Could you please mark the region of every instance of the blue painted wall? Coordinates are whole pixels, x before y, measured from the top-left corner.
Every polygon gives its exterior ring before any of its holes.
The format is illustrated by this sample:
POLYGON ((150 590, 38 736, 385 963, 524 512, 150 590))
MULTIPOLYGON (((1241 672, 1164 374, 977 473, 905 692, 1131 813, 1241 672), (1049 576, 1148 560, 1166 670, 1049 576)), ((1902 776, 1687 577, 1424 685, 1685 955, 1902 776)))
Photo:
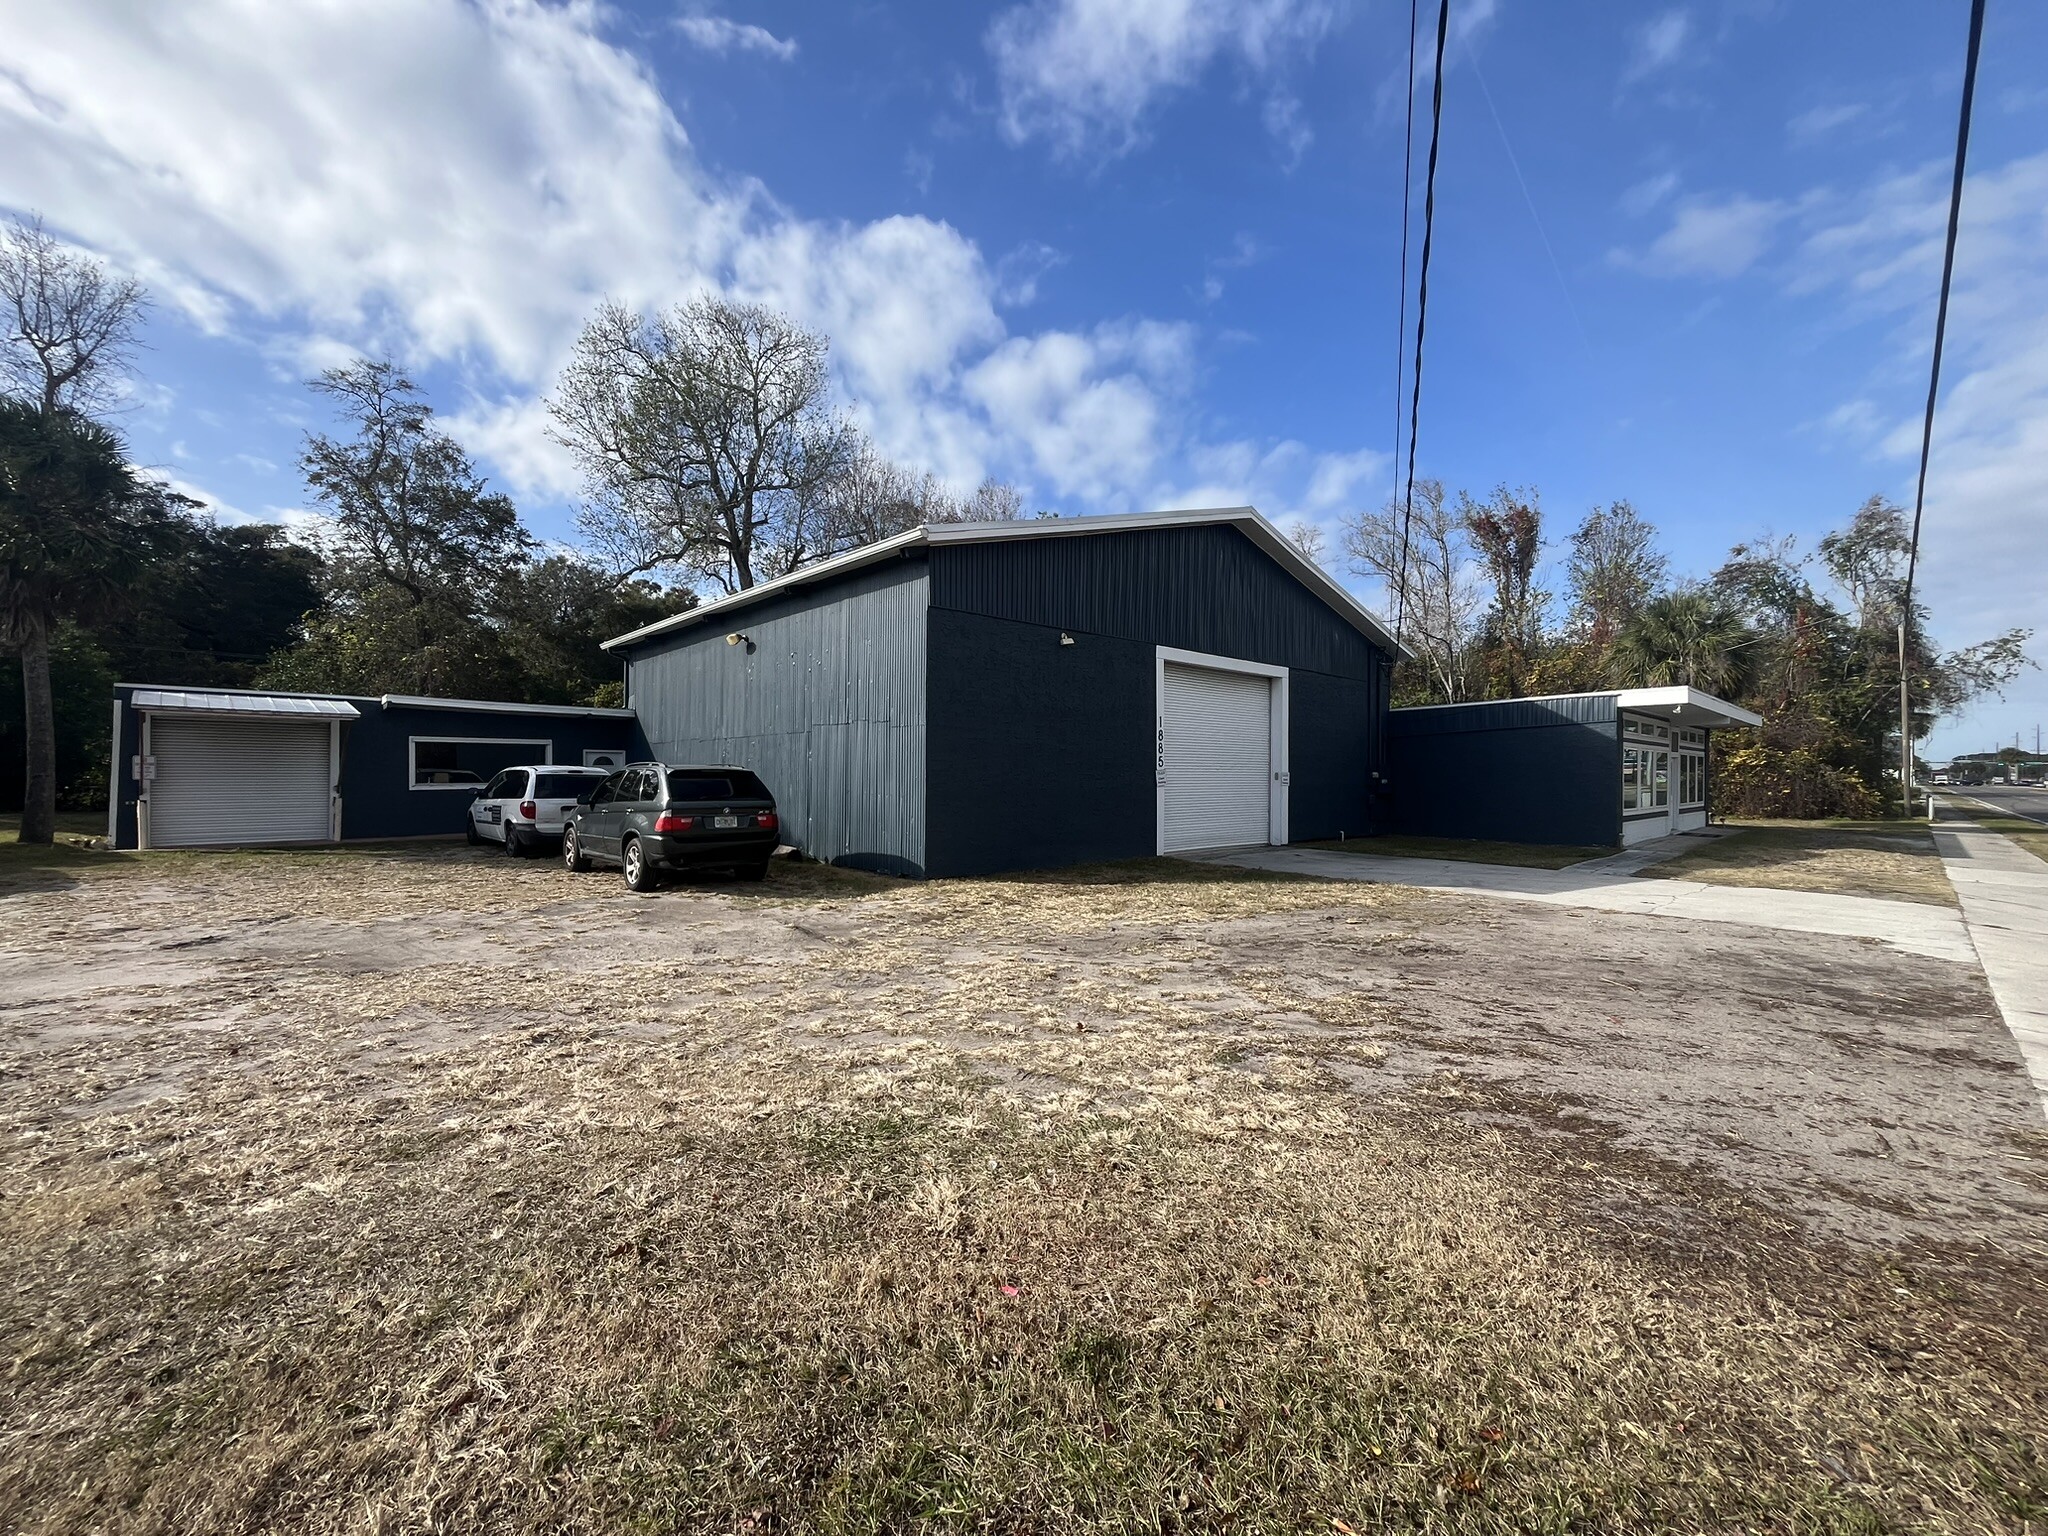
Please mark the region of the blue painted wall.
POLYGON ((1620 744, 1614 696, 1594 695, 1551 700, 1509 700, 1424 709, 1392 710, 1388 724, 1391 830, 1412 835, 1558 845, 1602 846, 1621 842, 1620 744))
POLYGON ((930 874, 963 875, 1151 855, 1157 846, 1154 741, 1157 646, 1286 666, 1290 674, 1290 834, 1296 841, 1365 833, 1375 825, 1374 774, 1383 748, 1384 653, 1235 527, 1212 525, 934 547, 931 553, 931 589, 927 846, 930 874))
MULTIPOLYGON (((360 712, 361 719, 343 723, 340 789, 343 804, 342 835, 345 841, 461 835, 472 794, 467 788, 413 789, 408 780, 408 737, 508 739, 549 743, 554 763, 581 764, 585 749, 632 753, 635 748, 635 722, 625 718, 522 714, 441 708, 384 707, 378 698, 329 694, 305 697, 344 698, 360 712)), ((123 705, 116 749, 115 847, 134 848, 138 842, 135 809, 139 787, 131 776, 132 759, 140 750, 140 717, 130 703, 135 687, 175 689, 177 685, 147 684, 117 686, 114 697, 123 705)), ((457 747, 457 763, 487 778, 501 766, 544 760, 540 746, 473 743, 457 747)))

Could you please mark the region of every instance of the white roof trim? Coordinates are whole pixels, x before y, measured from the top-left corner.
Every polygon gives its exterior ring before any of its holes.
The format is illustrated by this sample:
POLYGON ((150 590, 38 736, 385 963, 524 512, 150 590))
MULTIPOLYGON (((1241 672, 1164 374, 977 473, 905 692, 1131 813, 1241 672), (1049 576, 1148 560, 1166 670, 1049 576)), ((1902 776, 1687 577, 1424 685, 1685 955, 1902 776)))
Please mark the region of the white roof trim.
POLYGON ((1687 686, 1621 689, 1615 694, 1618 709, 1668 712, 1680 717, 1680 723, 1688 725, 1708 724, 1714 728, 1737 726, 1755 727, 1762 725, 1762 717, 1736 704, 1687 686), (1718 723, 1698 720, 1698 715, 1718 716, 1718 723))
POLYGON ((249 692, 154 689, 135 689, 130 696, 131 707, 138 710, 262 718, 359 719, 361 714, 354 706, 340 699, 249 692))
POLYGON ((1400 707, 1395 713, 1468 708, 1510 703, 1541 703, 1584 698, 1614 698, 1618 708, 1643 712, 1690 712, 1679 723, 1721 728, 1761 726, 1762 717, 1736 704, 1687 686, 1615 689, 1497 699, 1477 699, 1448 704, 1400 707), (1719 717, 1710 721, 1693 718, 1701 714, 1719 717))
POLYGON ((602 643, 607 651, 682 628, 794 588, 881 561, 909 548, 939 544, 993 542, 1012 539, 1078 536, 1125 531, 1222 523, 1237 526, 1255 543, 1356 628, 1383 647, 1398 654, 1412 654, 1405 645, 1398 647, 1381 621, 1344 588, 1305 557, 1254 507, 1238 507, 1032 519, 1004 522, 925 525, 674 615, 602 643))
POLYGON ((616 719, 626 720, 635 718, 634 710, 623 708, 527 704, 505 701, 493 701, 387 694, 380 697, 379 702, 385 709, 400 708, 440 709, 515 715, 536 715, 616 719))

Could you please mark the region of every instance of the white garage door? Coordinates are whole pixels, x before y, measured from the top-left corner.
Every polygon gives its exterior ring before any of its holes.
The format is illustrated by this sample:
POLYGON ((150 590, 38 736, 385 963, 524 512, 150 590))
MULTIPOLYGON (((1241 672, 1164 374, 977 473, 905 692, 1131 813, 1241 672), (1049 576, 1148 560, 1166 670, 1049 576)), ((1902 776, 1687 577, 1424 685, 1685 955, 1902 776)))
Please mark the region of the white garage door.
POLYGON ((1272 678, 1167 662, 1164 669, 1164 851, 1176 851, 1267 843, 1271 840, 1272 746, 1272 678))
POLYGON ((331 835, 330 725, 326 722, 197 718, 155 715, 151 723, 151 749, 157 773, 149 788, 151 846, 164 847, 327 841, 331 835))

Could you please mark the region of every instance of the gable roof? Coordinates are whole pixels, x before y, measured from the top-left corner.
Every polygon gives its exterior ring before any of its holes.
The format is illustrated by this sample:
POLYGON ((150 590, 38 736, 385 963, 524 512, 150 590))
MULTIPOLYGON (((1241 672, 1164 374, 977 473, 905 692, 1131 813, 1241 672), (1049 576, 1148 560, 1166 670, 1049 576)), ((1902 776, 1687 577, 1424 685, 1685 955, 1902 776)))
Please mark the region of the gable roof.
POLYGON ((1304 555, 1254 507, 1237 507, 994 522, 923 525, 658 621, 602 643, 606 650, 626 647, 742 609, 764 599, 836 577, 916 548, 953 544, 989 543, 1017 539, 1067 537, 1220 524, 1234 526, 1349 624, 1393 656, 1413 654, 1395 641, 1378 618, 1304 555))

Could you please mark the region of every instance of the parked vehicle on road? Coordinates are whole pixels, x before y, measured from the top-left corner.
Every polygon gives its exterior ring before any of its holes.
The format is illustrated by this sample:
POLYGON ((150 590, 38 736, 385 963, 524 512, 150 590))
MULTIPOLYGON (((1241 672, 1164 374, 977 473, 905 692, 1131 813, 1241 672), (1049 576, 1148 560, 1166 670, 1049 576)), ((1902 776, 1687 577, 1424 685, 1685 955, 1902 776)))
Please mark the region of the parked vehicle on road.
POLYGON ((504 768, 480 789, 468 812, 468 840, 471 844, 498 843, 510 856, 525 856, 560 841, 569 811, 607 777, 605 769, 543 764, 504 768))
POLYGON ((733 766, 689 766, 642 762, 609 775, 570 814, 563 831, 562 856, 567 869, 582 873, 596 863, 617 864, 631 890, 650 891, 671 874, 694 869, 728 869, 744 879, 762 879, 781 836, 773 795, 751 771, 733 766))

